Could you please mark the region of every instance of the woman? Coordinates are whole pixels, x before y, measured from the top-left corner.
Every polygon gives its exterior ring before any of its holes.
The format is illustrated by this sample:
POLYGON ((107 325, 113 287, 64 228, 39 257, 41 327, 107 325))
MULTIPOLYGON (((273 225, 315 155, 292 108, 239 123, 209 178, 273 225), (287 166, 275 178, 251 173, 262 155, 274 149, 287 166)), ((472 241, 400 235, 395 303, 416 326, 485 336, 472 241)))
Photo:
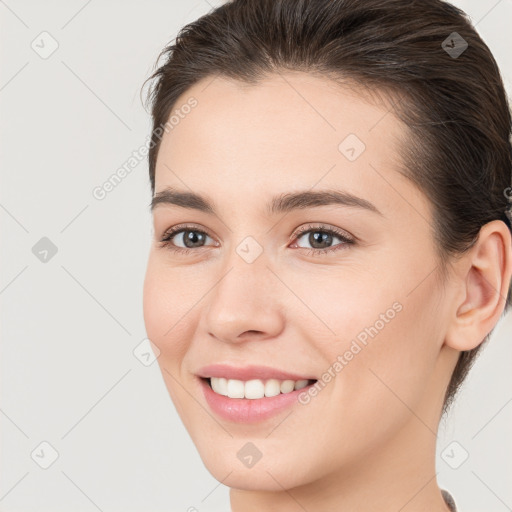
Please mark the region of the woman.
POLYGON ((215 478, 229 487, 232 511, 455 511, 454 498, 436 484, 435 455, 438 425, 484 343, 510 302, 512 266, 510 209, 512 161, 510 111, 496 62, 462 11, 439 0, 233 0, 183 28, 175 41, 161 52, 167 57, 151 78, 155 80, 150 93, 153 127, 149 164, 154 232, 144 286, 144 315, 148 336, 160 352, 158 362, 171 397, 207 468, 215 478))

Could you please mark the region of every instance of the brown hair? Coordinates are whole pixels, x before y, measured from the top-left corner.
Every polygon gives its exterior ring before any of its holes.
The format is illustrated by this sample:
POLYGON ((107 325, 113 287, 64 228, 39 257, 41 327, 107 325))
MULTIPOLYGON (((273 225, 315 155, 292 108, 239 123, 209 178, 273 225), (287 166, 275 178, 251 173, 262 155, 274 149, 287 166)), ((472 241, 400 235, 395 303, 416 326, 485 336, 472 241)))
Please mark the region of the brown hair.
MULTIPOLYGON (((405 167, 399 170, 427 196, 433 207, 433 234, 443 277, 451 257, 459 256, 473 246, 483 225, 495 219, 510 223, 505 214, 512 173, 511 114, 499 69, 489 49, 478 34, 463 11, 441 0, 234 0, 229 1, 181 29, 174 42, 163 49, 155 65, 165 55, 165 61, 147 80, 153 80, 147 99, 151 106, 153 130, 149 154, 149 174, 153 196, 155 191, 155 169, 162 131, 179 96, 204 77, 221 76, 253 84, 277 70, 291 70, 311 73, 344 83, 358 84, 368 91, 384 91, 388 98, 400 97, 395 112, 409 128, 409 140, 399 149, 405 167)), ((443 414, 447 411, 480 350, 490 337, 492 330, 476 349, 461 352, 445 395, 443 414)), ((511 291, 509 287, 504 313, 511 307, 511 291)))

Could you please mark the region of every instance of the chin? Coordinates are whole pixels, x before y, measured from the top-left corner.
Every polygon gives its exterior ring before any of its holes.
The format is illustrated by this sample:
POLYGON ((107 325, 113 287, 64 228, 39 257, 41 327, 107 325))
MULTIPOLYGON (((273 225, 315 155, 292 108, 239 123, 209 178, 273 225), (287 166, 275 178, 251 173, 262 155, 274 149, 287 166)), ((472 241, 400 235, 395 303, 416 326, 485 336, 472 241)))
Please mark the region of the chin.
POLYGON ((228 487, 248 491, 266 491, 271 492, 294 488, 307 482, 298 480, 297 475, 289 475, 290 471, 285 472, 275 468, 268 469, 264 467, 245 469, 234 469, 228 465, 220 465, 214 464, 213 467, 206 466, 211 475, 217 480, 228 487))
MULTIPOLYGON (((239 459, 237 455, 249 441, 238 439, 232 439, 214 451, 209 447, 199 451, 203 463, 212 476, 221 483, 231 488, 250 491, 280 491, 296 487, 311 482, 311 470, 312 464, 306 463, 300 453, 296 453, 296 458, 290 459, 290 450, 287 457, 265 446, 265 441, 259 441, 262 453, 261 458, 251 466, 247 466, 239 459), (268 455, 263 451, 268 449, 268 455)), ((240 457, 243 461, 243 451, 240 457)))

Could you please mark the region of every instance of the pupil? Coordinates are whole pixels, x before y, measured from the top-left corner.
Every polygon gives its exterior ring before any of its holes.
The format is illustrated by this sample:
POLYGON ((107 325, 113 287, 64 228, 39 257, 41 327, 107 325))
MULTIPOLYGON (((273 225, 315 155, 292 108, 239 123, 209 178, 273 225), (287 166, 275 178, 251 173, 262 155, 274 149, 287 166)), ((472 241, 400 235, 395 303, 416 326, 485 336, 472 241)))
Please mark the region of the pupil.
MULTIPOLYGON (((318 242, 318 239, 320 239, 320 243, 331 242, 333 237, 329 234, 324 232, 312 232, 310 235, 310 243, 314 248, 314 244, 318 242)), ((320 247, 323 248, 325 247, 320 247)))
POLYGON ((195 247, 199 240, 200 243, 202 238, 203 238, 203 234, 198 233, 194 231, 187 231, 185 232, 186 236, 184 237, 185 245, 188 247, 195 247), (189 245, 188 242, 192 242, 192 245, 189 245))

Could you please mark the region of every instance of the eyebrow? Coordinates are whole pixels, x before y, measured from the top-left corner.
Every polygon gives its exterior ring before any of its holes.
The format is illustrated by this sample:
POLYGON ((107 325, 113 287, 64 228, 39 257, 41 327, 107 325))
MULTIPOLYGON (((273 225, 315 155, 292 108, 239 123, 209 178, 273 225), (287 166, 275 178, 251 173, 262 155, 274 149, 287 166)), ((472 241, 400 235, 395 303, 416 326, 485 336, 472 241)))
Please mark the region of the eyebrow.
MULTIPOLYGON (((367 200, 354 195, 345 191, 328 189, 316 191, 307 190, 284 194, 273 197, 267 205, 267 215, 275 215, 296 210, 332 205, 337 205, 364 209, 383 216, 382 212, 372 203, 367 200)), ((217 215, 214 204, 211 200, 194 192, 182 191, 168 187, 155 194, 150 203, 150 209, 152 213, 157 206, 162 204, 197 210, 208 214, 217 215)))

